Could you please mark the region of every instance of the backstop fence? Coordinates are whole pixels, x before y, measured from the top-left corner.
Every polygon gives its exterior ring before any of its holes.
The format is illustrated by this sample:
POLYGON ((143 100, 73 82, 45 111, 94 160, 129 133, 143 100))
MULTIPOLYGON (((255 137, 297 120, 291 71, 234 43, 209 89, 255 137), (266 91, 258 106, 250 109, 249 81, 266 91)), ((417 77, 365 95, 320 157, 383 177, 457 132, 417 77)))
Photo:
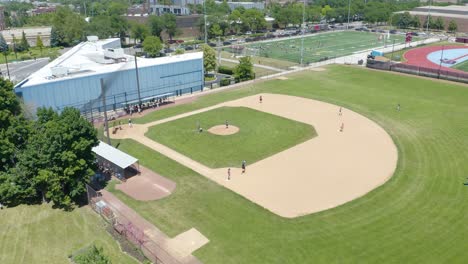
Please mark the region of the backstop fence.
POLYGON ((153 263, 160 264, 182 264, 172 256, 166 250, 162 248, 150 237, 122 212, 109 201, 100 195, 100 193, 93 189, 91 186, 87 185, 88 202, 91 208, 103 218, 113 229, 119 236, 127 240, 143 253, 144 256, 153 263))

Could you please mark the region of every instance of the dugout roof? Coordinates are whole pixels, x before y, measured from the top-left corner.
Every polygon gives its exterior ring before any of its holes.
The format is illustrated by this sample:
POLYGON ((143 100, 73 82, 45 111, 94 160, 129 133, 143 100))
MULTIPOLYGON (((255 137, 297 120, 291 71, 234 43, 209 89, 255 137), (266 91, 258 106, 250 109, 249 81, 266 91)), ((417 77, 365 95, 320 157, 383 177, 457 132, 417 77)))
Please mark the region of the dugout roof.
POLYGON ((115 148, 101 141, 100 141, 99 145, 93 148, 92 149, 92 150, 95 154, 108 161, 123 169, 124 169, 138 162, 138 159, 135 158, 118 149, 115 148))

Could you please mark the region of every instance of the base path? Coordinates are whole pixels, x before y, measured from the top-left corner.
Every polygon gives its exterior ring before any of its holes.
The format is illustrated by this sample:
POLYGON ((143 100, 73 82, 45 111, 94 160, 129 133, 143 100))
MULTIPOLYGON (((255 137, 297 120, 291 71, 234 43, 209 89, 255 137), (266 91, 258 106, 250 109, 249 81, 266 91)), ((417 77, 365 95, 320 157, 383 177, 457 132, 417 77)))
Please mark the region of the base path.
POLYGON ((340 116, 338 106, 314 100, 298 97, 274 94, 262 94, 263 104, 258 101, 259 95, 247 97, 142 125, 134 125, 131 129, 127 126, 112 137, 119 138, 131 138, 165 155, 241 195, 280 216, 291 218, 324 210, 338 206, 364 195, 387 181, 395 172, 397 161, 397 149, 389 135, 379 126, 368 118, 344 108, 340 116), (183 117, 211 110, 223 106, 246 107, 313 125, 318 136, 253 164, 247 163, 247 171, 243 175, 240 168, 231 168, 231 180, 227 181, 227 168, 212 169, 144 136, 149 127, 183 117), (344 123, 344 129, 340 133, 340 128, 344 123))

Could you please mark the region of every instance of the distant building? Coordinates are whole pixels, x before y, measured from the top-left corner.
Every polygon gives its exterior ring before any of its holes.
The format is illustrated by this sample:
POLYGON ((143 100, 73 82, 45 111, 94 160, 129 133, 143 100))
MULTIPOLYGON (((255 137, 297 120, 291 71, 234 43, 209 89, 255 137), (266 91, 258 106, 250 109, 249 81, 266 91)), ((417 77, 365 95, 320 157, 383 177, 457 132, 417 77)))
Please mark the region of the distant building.
MULTIPOLYGON (((457 23, 458 28, 457 32, 468 32, 468 6, 451 5, 449 6, 424 6, 415 8, 409 12, 411 15, 419 17, 423 28, 429 14, 434 19, 440 17, 444 20, 445 28, 446 30, 450 21, 453 20, 457 23)), ((398 13, 403 13, 407 11, 405 11, 395 12, 398 13)))
MULTIPOLYGON (((232 2, 228 1, 227 3, 231 10, 233 10, 239 7, 243 7, 246 9, 257 9, 261 10, 265 9, 265 2, 232 2)), ((221 4, 224 2, 220 1, 215 1, 216 4, 221 4)))
MULTIPOLYGON (((102 92, 100 80, 104 79, 106 106, 108 110, 123 108, 127 105, 138 103, 138 93, 136 77, 135 57, 124 54, 118 38, 102 40, 97 40, 97 37, 89 37, 87 41, 81 43, 16 85, 15 91, 28 107, 35 109, 39 107, 50 107, 59 111, 68 106, 77 108, 83 113, 103 111, 102 92)), ((156 98, 174 96, 201 90, 204 84, 203 67, 203 52, 197 52, 153 59, 137 58, 140 90, 140 97, 143 102, 156 98)))
POLYGON ((56 7, 55 6, 52 6, 48 7, 41 7, 35 8, 30 11, 30 15, 33 16, 43 14, 50 13, 54 13, 56 11, 56 7))
POLYGON ((50 46, 50 41, 51 27, 32 27, 30 28, 15 28, 5 29, 0 31, 0 34, 2 34, 6 41, 6 42, 11 44, 13 41, 13 37, 19 40, 22 36, 23 31, 24 32, 26 36, 28 42, 31 46, 35 46, 36 44, 37 36, 40 36, 45 46, 50 46))

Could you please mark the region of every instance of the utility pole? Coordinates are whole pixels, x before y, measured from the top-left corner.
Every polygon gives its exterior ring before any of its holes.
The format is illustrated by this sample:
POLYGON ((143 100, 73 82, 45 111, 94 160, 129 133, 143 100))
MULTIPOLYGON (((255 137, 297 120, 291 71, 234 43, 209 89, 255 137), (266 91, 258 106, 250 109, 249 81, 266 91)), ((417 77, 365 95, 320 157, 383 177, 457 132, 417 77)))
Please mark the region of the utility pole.
POLYGON ((208 37, 207 33, 208 35, 207 28, 207 24, 206 17, 207 19, 206 8, 206 0, 203 0, 204 14, 204 34, 205 32, 204 36, 205 44, 209 43, 208 42, 207 37, 208 37))
POLYGON ((221 62, 221 43, 220 36, 216 37, 218 38, 217 49, 218 61, 216 67, 216 73, 218 70, 219 66, 221 62))
POLYGON ((137 60, 136 52, 135 51, 134 58, 135 64, 136 80, 137 84, 138 98, 139 107, 141 107, 141 102, 142 104, 141 99, 140 89, 139 76, 137 60))
POLYGON ((304 0, 303 3, 303 9, 302 24, 302 28, 301 45, 301 54, 300 65, 303 66, 304 48, 304 43, 305 25, 305 8, 306 0, 304 0))
POLYGON ((10 75, 8 63, 7 55, 5 52, 4 54, 6 65, 8 77, 9 80, 11 80, 10 75))
POLYGON ((103 78, 100 79, 101 86, 101 90, 102 102, 104 110, 104 122, 107 138, 107 144, 111 145, 109 130, 108 119, 107 115, 106 102, 106 97, 105 93, 104 82, 103 78))

